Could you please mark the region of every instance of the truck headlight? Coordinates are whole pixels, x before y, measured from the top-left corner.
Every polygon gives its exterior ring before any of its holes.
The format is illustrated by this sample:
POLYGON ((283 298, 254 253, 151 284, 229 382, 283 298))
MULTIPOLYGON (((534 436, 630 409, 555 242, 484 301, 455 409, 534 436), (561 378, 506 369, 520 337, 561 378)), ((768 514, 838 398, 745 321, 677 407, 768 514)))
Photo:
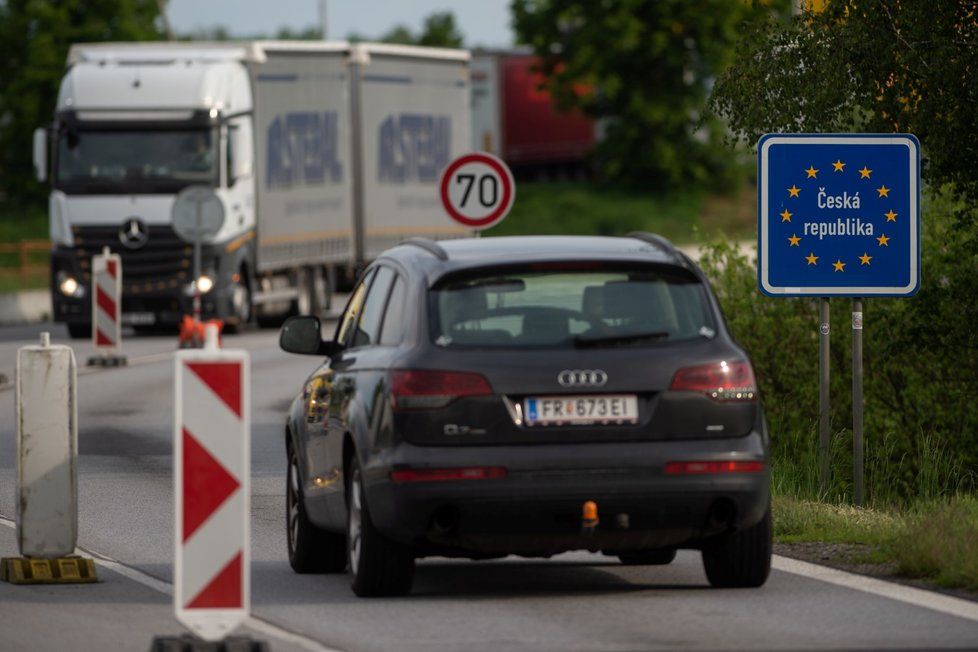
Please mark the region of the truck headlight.
POLYGON ((202 274, 197 279, 186 286, 185 290, 186 296, 193 296, 196 289, 199 289, 200 294, 202 295, 206 294, 214 288, 214 279, 210 276, 206 274, 202 274))
POLYGON ((62 294, 69 297, 77 298, 81 298, 85 296, 85 288, 70 274, 62 270, 57 273, 57 287, 62 294))

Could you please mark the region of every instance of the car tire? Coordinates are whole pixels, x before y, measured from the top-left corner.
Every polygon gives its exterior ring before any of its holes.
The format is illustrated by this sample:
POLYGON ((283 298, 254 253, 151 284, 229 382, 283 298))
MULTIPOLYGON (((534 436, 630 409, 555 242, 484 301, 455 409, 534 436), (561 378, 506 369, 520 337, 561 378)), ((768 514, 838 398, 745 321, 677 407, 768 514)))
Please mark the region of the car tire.
POLYGON ((750 527, 740 531, 718 537, 706 543, 702 550, 703 565, 710 584, 716 587, 735 588, 758 587, 764 584, 770 572, 772 552, 772 534, 771 511, 769 506, 761 521, 750 527))
POLYGON ((70 339, 90 339, 92 335, 92 327, 90 323, 67 322, 66 326, 70 339))
POLYGON ((348 521, 347 544, 348 564, 353 577, 351 587, 356 596, 364 597, 399 596, 409 593, 413 582, 415 559, 410 549, 385 538, 373 525, 365 497, 361 472, 358 463, 354 460, 347 493, 348 501, 348 521))
POLYGON ((631 551, 622 553, 618 555, 619 560, 626 565, 668 565, 676 558, 676 549, 655 549, 653 550, 631 551))
POLYGON ((308 519, 303 501, 301 483, 299 479, 297 456, 290 445, 289 450, 289 461, 286 482, 286 519, 288 556, 290 565, 295 572, 302 574, 325 573, 342 573, 346 566, 346 547, 345 536, 325 531, 317 527, 308 519))

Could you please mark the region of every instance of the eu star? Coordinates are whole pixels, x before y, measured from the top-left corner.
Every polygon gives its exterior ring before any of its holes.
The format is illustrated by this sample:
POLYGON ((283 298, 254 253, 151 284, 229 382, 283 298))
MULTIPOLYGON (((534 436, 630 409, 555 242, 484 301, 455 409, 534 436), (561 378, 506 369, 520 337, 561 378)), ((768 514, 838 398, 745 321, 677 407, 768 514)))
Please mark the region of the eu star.
POLYGON ((888 222, 895 221, 898 214, 896 213, 891 209, 886 213, 884 215, 887 219, 888 222))
POLYGON ((872 258, 872 256, 869 256, 865 251, 863 255, 859 257, 860 262, 861 260, 861 265, 870 265, 870 261, 872 258))
POLYGON ((817 174, 819 170, 810 165, 810 167, 804 171, 807 173, 807 178, 817 178, 817 174))
POLYGON ((799 246, 798 242, 802 239, 795 234, 792 235, 792 236, 788 238, 788 240, 790 244, 789 246, 799 246))
POLYGON ((834 171, 839 172, 843 172, 843 169, 846 164, 840 161, 842 160, 838 159, 837 160, 837 161, 833 163, 832 164, 834 168, 834 171))
POLYGON ((844 272, 844 270, 846 263, 841 262, 841 259, 837 259, 837 260, 834 264, 833 262, 834 271, 839 272, 844 272))
POLYGON ((816 265, 819 256, 815 256, 813 252, 809 252, 811 253, 806 257, 805 256, 806 261, 807 259, 808 265, 816 265))
POLYGON ((888 199, 888 194, 890 190, 884 185, 883 184, 880 188, 876 189, 879 194, 878 198, 887 197, 888 199))
POLYGON ((865 166, 863 166, 865 167, 857 171, 861 172, 860 173, 860 178, 862 179, 866 179, 871 178, 871 174, 872 170, 865 166))
POLYGON ((800 188, 798 188, 793 184, 791 188, 788 189, 788 190, 790 197, 794 197, 795 198, 799 197, 800 188))
POLYGON ((884 234, 880 234, 882 235, 876 238, 879 244, 879 246, 887 246, 888 248, 888 242, 890 238, 884 234))
POLYGON ((782 219, 782 222, 786 222, 784 221, 790 222, 793 214, 788 211, 785 209, 780 215, 782 219))

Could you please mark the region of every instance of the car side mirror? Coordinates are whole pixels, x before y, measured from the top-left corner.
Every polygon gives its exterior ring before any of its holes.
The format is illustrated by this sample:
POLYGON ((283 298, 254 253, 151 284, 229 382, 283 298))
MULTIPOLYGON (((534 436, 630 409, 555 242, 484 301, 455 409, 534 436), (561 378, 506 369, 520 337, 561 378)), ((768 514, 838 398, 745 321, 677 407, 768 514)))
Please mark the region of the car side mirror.
POLYGON ((292 353, 310 355, 320 355, 331 356, 336 354, 341 348, 333 341, 323 341, 321 333, 321 323, 318 317, 312 316, 296 316, 288 319, 282 327, 280 332, 279 345, 282 350, 292 353))

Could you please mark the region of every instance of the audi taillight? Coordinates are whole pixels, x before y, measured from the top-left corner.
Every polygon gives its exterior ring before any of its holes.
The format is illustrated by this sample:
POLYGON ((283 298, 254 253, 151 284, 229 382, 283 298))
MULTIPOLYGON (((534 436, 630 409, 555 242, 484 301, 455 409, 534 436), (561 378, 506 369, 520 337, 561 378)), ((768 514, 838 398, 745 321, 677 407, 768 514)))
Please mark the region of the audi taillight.
POLYGON ((431 482, 504 479, 507 475, 507 468, 491 466, 489 467, 460 467, 456 468, 406 469, 393 470, 390 474, 390 478, 393 483, 399 484, 408 483, 431 482))
POLYGON ((396 370, 391 373, 391 390, 392 404, 395 409, 428 409, 445 407, 459 398, 466 397, 492 395, 492 389, 487 379, 481 375, 476 373, 427 370, 396 370))
POLYGON ((676 461, 667 463, 665 467, 665 473, 669 475, 695 475, 737 473, 762 473, 765 469, 764 461, 746 460, 713 460, 711 461, 676 461))
POLYGON ((675 390, 700 392, 717 401, 757 401, 757 391, 754 373, 748 361, 721 362, 682 368, 674 376, 670 389, 675 390))

